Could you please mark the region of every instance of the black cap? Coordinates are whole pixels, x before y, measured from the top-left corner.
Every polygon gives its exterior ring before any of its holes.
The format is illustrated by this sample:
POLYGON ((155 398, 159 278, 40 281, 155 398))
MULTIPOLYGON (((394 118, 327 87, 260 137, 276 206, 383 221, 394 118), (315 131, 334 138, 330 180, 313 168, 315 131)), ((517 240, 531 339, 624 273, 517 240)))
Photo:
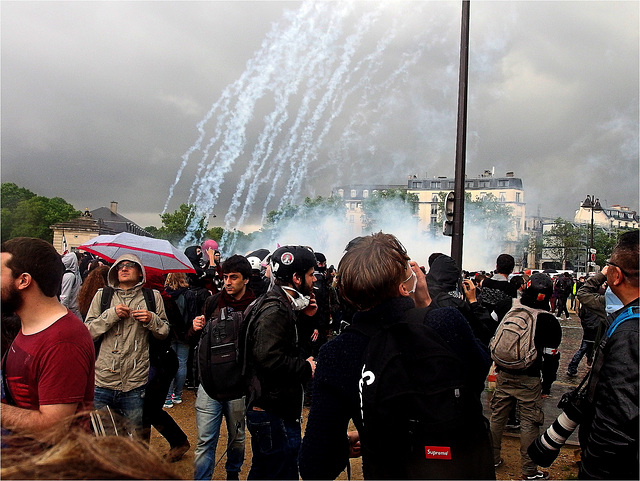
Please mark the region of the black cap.
POLYGON ((326 262, 326 258, 325 255, 319 252, 315 252, 315 256, 316 260, 318 263, 322 263, 326 262))

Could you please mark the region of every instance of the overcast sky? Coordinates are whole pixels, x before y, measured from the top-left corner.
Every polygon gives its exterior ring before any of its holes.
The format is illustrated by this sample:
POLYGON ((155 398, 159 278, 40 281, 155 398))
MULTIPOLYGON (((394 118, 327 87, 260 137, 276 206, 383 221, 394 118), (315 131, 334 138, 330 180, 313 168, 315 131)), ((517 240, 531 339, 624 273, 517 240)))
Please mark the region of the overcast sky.
MULTIPOLYGON (((263 214, 286 201, 298 202, 309 194, 327 196, 337 184, 372 182, 405 185, 408 175, 454 175, 461 2, 377 2, 304 4, 296 2, 15 2, 1 1, 2 79, 2 182, 14 182, 41 195, 63 197, 81 211, 119 202, 119 212, 143 226, 160 225, 159 214, 189 201, 215 216, 214 224, 242 228, 259 223, 263 214)), ((586 194, 594 193, 606 207, 617 203, 638 211, 639 2, 471 2, 467 166, 468 178, 495 167, 496 176, 511 171, 523 179, 528 214, 570 218, 586 194)))

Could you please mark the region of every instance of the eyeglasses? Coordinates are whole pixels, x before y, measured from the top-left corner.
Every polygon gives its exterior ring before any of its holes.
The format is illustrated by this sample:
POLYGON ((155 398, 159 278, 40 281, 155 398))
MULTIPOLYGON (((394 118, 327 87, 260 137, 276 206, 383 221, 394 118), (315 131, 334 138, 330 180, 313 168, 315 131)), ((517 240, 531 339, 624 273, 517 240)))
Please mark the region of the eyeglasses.
POLYGON ((137 267, 138 266, 136 263, 132 262, 126 262, 126 261, 118 264, 117 269, 119 271, 125 268, 132 269, 137 267))
POLYGON ((632 275, 630 274, 621 267, 618 265, 614 263, 609 260, 606 260, 605 262, 608 266, 612 266, 617 268, 627 277, 637 277, 638 274, 632 275))

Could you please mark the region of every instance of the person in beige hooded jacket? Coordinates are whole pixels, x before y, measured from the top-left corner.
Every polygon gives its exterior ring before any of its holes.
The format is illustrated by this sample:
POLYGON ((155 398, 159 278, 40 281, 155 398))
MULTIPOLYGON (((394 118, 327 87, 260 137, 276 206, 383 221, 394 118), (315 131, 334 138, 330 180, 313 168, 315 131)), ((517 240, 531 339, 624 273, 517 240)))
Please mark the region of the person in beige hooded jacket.
POLYGON ((142 427, 142 416, 145 387, 149 376, 149 335, 159 339, 165 339, 169 333, 169 325, 160 293, 154 290, 155 312, 148 311, 142 289, 146 279, 145 269, 138 257, 130 253, 118 258, 108 272, 108 283, 114 290, 109 309, 101 312, 102 289, 98 290, 91 303, 85 323, 94 341, 100 340, 100 347, 96 362, 94 407, 98 409, 107 406, 125 417, 131 425, 132 430, 139 432, 142 427))

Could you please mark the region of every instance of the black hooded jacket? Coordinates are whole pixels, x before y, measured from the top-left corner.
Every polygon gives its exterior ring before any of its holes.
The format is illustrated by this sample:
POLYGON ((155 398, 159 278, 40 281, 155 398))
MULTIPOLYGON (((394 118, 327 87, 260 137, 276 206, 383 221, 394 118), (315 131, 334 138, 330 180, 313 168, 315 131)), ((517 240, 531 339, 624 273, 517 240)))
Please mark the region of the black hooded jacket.
POLYGON ((469 303, 461 297, 459 292, 460 272, 453 258, 446 255, 441 255, 434 260, 427 275, 427 284, 432 303, 430 307, 434 308, 453 307, 459 310, 467 320, 477 338, 486 346, 496 330, 498 323, 492 319, 487 309, 479 302, 469 303))

